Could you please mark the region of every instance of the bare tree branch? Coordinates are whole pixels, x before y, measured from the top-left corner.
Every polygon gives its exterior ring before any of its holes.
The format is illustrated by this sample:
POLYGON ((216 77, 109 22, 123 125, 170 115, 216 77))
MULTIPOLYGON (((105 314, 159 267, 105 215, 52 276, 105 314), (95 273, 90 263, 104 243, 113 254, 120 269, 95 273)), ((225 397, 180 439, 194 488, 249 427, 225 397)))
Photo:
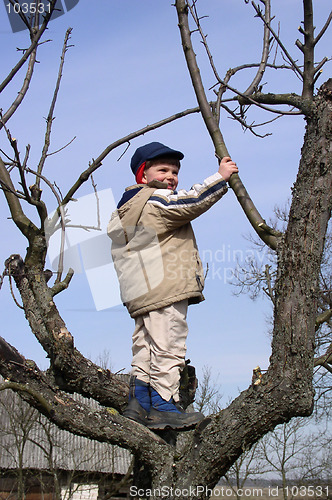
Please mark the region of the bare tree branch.
POLYGON ((64 280, 62 281, 57 281, 51 289, 51 293, 53 297, 61 292, 66 289, 67 289, 74 274, 74 271, 71 269, 70 268, 64 280))
POLYGON ((314 76, 315 72, 314 63, 314 34, 313 15, 313 11, 312 0, 303 0, 304 12, 304 44, 301 49, 304 55, 303 87, 302 95, 304 99, 312 99, 314 92, 314 76))
POLYGON ((303 72, 291 56, 277 34, 272 28, 269 23, 268 25, 261 11, 257 5, 253 2, 252 3, 252 4, 256 12, 258 17, 260 17, 265 24, 268 28, 283 52, 293 68, 298 75, 303 79, 303 72))
POLYGON ((52 125, 54 119, 53 115, 58 95, 63 72, 63 68, 65 60, 65 55, 69 47, 68 44, 69 39, 72 32, 72 28, 68 28, 65 35, 58 74, 57 80, 53 96, 48 115, 46 119, 46 130, 43 150, 37 169, 38 174, 40 174, 36 176, 36 187, 39 188, 40 184, 40 175, 44 167, 45 163, 47 157, 50 144, 50 140, 52 125))
POLYGON ((3 127, 15 112, 19 106, 22 102, 28 90, 31 80, 36 59, 36 52, 37 48, 35 47, 31 54, 26 74, 23 84, 16 98, 12 104, 6 112, 2 115, 0 123, 0 131, 3 127))
POLYGON ((18 308, 24 310, 24 307, 20 304, 18 302, 15 296, 12 284, 12 278, 9 270, 8 274, 9 280, 10 291, 14 302, 18 308))
POLYGON ((323 27, 319 33, 315 38, 314 41, 314 45, 316 45, 322 37, 328 28, 332 20, 332 11, 331 11, 326 22, 323 27))
POLYGON ((31 38, 33 34, 32 29, 32 24, 28 20, 20 7, 20 2, 19 4, 18 0, 9 0, 10 3, 13 7, 18 6, 18 14, 22 21, 30 32, 30 33, 31 38))
MULTIPOLYGON (((201 110, 202 116, 215 148, 216 154, 220 159, 225 156, 229 156, 221 131, 214 117, 209 103, 206 97, 196 58, 191 41, 191 35, 188 22, 188 5, 186 0, 177 0, 176 5, 183 48, 188 68, 199 106, 201 110)), ((252 226, 263 241, 272 248, 276 250, 277 242, 277 238, 258 225, 265 222, 254 205, 238 174, 233 174, 230 179, 229 184, 234 191, 240 204, 252 226)))
POLYGON ((14 222, 27 239, 31 241, 36 234, 38 233, 38 229, 32 222, 24 213, 18 198, 15 193, 16 191, 13 185, 9 174, 1 158, 0 159, 0 183, 2 186, 6 186, 9 188, 4 190, 7 202, 14 222))
POLYGON ((7 379, 14 378, 20 382, 9 381, 1 384, 0 390, 11 389, 20 394, 22 398, 37 409, 59 427, 75 434, 91 438, 101 442, 113 443, 131 450, 140 456, 147 463, 154 461, 156 456, 169 453, 169 446, 158 436, 145 427, 120 416, 116 412, 101 408, 92 412, 86 404, 74 400, 54 386, 44 373, 40 371, 35 363, 25 360, 16 350, 0 337, 0 359, 2 363, 2 371, 7 379))
POLYGON ((261 60, 257 73, 250 85, 244 93, 246 95, 251 95, 257 90, 258 86, 262 79, 265 71, 269 54, 270 42, 270 35, 269 28, 271 21, 271 7, 270 0, 265 0, 264 4, 265 6, 264 18, 265 20, 264 26, 263 47, 262 53, 261 60))
MULTIPOLYGON (((239 99, 239 102, 243 104, 258 103, 273 105, 285 105, 297 108, 300 112, 290 112, 278 110, 273 110, 279 114, 290 115, 298 115, 303 113, 304 115, 309 116, 312 111, 311 101, 299 96, 294 93, 282 94, 277 94, 271 93, 265 94, 261 92, 256 92, 254 95, 247 99, 245 97, 239 99)), ((274 112, 271 108, 267 108, 262 105, 262 109, 274 112)))
MULTIPOLYGON (((32 42, 29 48, 25 52, 21 59, 12 70, 1 84, 0 87, 0 94, 13 78, 28 59, 30 58, 25 78, 17 97, 7 111, 2 117, 0 124, 0 131, 3 125, 3 124, 7 122, 19 106, 27 93, 32 76, 35 62, 36 62, 36 54, 39 41, 46 29, 49 21, 53 13, 55 6, 57 0, 49 0, 50 7, 47 13, 45 14, 43 22, 38 30, 39 20, 39 15, 36 8, 36 13, 30 24, 23 13, 21 7, 19 10, 19 14, 29 30, 32 42)), ((11 4, 14 5, 13 0, 10 0, 11 4)), ((19 3, 15 0, 15 4, 19 3)))
POLYGON ((62 204, 68 203, 82 184, 88 180, 91 174, 101 166, 103 161, 111 151, 124 144, 129 143, 133 139, 150 131, 154 130, 180 118, 187 116, 190 114, 201 112, 198 106, 175 114, 169 117, 154 123, 136 131, 112 143, 108 146, 105 149, 97 158, 91 161, 88 168, 83 172, 81 174, 73 186, 72 186, 64 197, 62 204))
POLYGON ((235 120, 239 122, 244 128, 249 130, 251 133, 257 137, 263 138, 272 134, 268 133, 263 135, 259 134, 254 131, 254 127, 258 127, 264 124, 257 124, 257 125, 245 123, 247 122, 237 114, 222 102, 220 102, 219 106, 226 110, 229 115, 235 120))
POLYGON ((330 309, 325 311, 316 318, 316 328, 319 328, 323 323, 327 322, 331 319, 332 315, 332 309, 330 309))
MULTIPOLYGON (((45 176, 39 173, 28 168, 27 171, 33 174, 38 178, 41 178, 48 186, 50 188, 56 199, 59 207, 59 213, 61 229, 61 238, 58 267, 56 283, 60 283, 63 270, 64 253, 65 237, 65 230, 66 226, 65 221, 65 215, 64 208, 61 203, 61 199, 53 185, 45 176)), ((47 216, 47 213, 42 222, 44 228, 44 222, 47 216)), ((40 191, 39 187, 33 186, 35 188, 40 191)))

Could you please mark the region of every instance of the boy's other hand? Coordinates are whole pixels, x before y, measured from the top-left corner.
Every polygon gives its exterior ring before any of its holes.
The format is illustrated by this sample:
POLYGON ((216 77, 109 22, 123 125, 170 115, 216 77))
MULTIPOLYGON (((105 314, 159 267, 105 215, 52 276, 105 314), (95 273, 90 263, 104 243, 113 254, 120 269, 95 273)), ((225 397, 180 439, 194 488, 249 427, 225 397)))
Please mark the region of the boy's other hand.
POLYGON ((229 181, 230 178, 233 173, 238 173, 238 168, 235 162, 232 161, 230 157, 223 157, 221 161, 219 166, 219 170, 218 171, 223 178, 226 182, 229 181))

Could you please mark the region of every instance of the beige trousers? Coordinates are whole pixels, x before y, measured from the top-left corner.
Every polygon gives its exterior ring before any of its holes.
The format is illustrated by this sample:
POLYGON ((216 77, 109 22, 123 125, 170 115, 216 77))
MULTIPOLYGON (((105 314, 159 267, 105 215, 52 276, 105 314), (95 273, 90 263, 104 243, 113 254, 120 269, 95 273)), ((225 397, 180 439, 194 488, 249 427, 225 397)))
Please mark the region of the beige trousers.
POLYGON ((168 401, 172 396, 176 403, 179 399, 180 372, 185 365, 186 341, 188 330, 186 319, 188 304, 188 300, 183 300, 166 307, 150 312, 135 318, 135 328, 132 339, 133 339, 132 352, 133 354, 131 374, 135 376, 140 380, 150 384, 159 394, 164 399, 168 401))

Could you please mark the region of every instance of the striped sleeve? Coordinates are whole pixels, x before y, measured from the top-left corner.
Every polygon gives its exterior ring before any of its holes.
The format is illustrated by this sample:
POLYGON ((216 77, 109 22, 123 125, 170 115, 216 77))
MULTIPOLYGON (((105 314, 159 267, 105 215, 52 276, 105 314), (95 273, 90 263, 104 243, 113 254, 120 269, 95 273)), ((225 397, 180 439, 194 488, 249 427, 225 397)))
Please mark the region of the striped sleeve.
POLYGON ((194 219, 206 211, 224 195, 227 191, 227 184, 219 173, 215 173, 204 180, 202 184, 196 184, 189 190, 180 190, 176 193, 167 189, 157 189, 149 199, 147 204, 152 204, 160 209, 162 217, 168 222, 168 225, 173 223, 177 226, 184 224, 194 219))

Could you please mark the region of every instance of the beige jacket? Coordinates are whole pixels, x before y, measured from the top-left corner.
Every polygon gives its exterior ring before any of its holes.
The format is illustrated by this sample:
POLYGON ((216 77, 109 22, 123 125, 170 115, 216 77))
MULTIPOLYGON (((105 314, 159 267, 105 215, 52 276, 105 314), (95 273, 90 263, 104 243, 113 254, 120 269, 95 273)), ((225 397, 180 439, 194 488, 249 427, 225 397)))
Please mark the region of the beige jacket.
POLYGON ((217 172, 208 178, 201 184, 195 184, 189 191, 181 190, 177 193, 167 189, 167 185, 156 180, 146 185, 135 185, 127 188, 116 210, 112 215, 107 232, 112 241, 112 257, 119 280, 122 300, 133 318, 149 311, 159 309, 187 298, 191 304, 203 301, 204 276, 193 230, 190 222, 206 211, 227 192, 227 184, 217 172))

